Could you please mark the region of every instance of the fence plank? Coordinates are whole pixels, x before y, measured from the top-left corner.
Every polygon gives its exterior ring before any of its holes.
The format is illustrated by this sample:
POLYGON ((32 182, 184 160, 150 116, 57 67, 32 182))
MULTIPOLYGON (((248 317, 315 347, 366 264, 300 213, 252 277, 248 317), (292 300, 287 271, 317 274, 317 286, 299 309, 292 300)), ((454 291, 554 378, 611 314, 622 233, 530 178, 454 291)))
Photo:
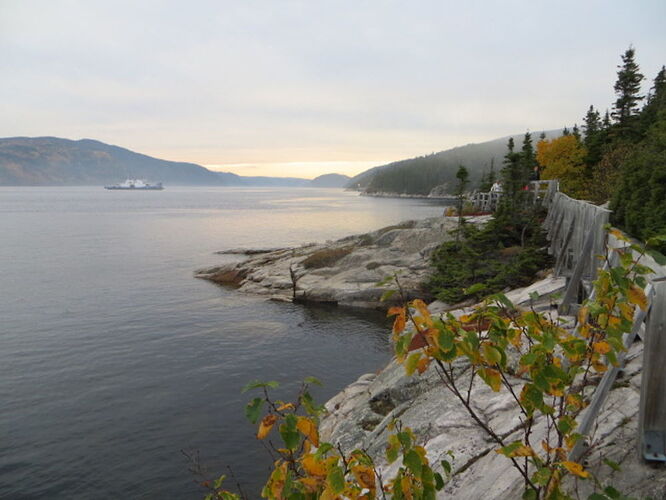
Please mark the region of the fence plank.
MULTIPOLYGON (((626 355, 626 351, 618 354, 618 365, 610 368, 604 375, 596 389, 589 405, 585 410, 580 424, 577 428, 577 432, 587 437, 598 414, 619 373, 624 366, 624 362, 626 355)), ((631 332, 624 336, 624 346, 627 351, 634 341, 641 327, 645 320, 648 311, 637 308, 635 313, 631 332)), ((577 462, 587 449, 588 444, 584 439, 580 439, 571 451, 569 455, 569 460, 577 462)), ((649 283, 645 291, 648 301, 649 307, 652 305, 653 285, 649 283)))
POLYGON ((645 460, 666 462, 666 365, 664 361, 666 357, 666 281, 662 280, 653 281, 655 287, 654 304, 649 314, 646 326, 641 392, 641 398, 639 418, 639 438, 640 454, 645 460))

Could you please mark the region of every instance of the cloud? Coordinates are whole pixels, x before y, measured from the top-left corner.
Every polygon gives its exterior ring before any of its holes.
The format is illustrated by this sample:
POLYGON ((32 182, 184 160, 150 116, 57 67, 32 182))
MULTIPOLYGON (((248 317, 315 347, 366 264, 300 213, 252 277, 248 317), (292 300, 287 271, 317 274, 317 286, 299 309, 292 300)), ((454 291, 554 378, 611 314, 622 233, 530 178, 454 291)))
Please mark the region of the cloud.
POLYGON ((350 2, 186 2, 74 1, 53 2, 25 0, 0 4, 1 92, 7 97, 0 135, 53 135, 69 137, 91 137, 166 158, 214 164, 393 160, 517 132, 559 127, 580 120, 590 103, 603 109, 613 101, 612 85, 621 52, 633 42, 642 68, 651 79, 662 64, 666 36, 660 22, 666 17, 666 3, 646 0, 639 5, 616 1, 540 3, 528 2, 415 2, 350 2))

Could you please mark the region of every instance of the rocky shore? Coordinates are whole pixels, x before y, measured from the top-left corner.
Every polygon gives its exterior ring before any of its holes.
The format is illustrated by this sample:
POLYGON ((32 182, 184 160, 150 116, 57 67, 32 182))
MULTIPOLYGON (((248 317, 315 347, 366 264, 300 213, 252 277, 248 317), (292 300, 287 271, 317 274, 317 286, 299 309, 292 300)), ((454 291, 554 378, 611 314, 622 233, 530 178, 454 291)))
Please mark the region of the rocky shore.
MULTIPOLYGON (((366 449, 378 465, 384 478, 394 477, 401 461, 388 465, 384 455, 388 433, 387 426, 394 419, 413 429, 436 471, 444 475, 440 462, 444 459, 453 462, 453 475, 437 498, 478 499, 508 499, 521 498, 524 485, 522 478, 506 458, 496 453, 497 446, 471 418, 457 399, 444 388, 433 366, 422 375, 407 377, 403 367, 394 360, 377 374, 365 374, 325 404, 328 412, 320 427, 322 439, 339 445, 346 452, 359 448, 366 449)), ((627 354, 626 364, 599 414, 592 438, 592 450, 585 462, 586 467, 603 483, 612 485, 632 498, 666 498, 666 470, 661 465, 647 465, 639 460, 636 441, 641 379, 643 342, 635 342, 627 354), (604 463, 604 458, 619 464, 619 470, 615 470, 604 463)), ((472 394, 471 404, 492 428, 508 442, 520 439, 520 414, 511 395, 505 391, 496 394, 484 384, 477 383, 472 394)), ((506 293, 514 304, 521 304, 543 310, 550 309, 553 294, 562 290, 565 283, 564 279, 547 278, 526 288, 506 293), (541 298, 531 303, 531 292, 537 292, 541 298)), ((588 498, 596 485, 590 480, 570 484, 567 489, 578 491, 578 498, 588 498)), ((467 364, 461 362, 455 367, 462 386, 469 377, 467 364)), ((532 440, 538 443, 546 431, 540 421, 534 428, 532 440)), ((464 309, 452 311, 455 316, 466 313, 464 309)), ((562 317, 563 321, 573 325, 573 318, 562 317)), ((435 304, 430 310, 436 312, 442 308, 435 304)))
MULTIPOLYGON (((276 300, 325 303, 356 307, 384 309, 390 303, 379 300, 388 288, 377 284, 385 278, 397 275, 406 297, 428 297, 422 286, 430 271, 429 257, 440 243, 452 239, 451 230, 456 227, 457 218, 438 217, 415 221, 408 221, 364 234, 351 236, 327 243, 303 245, 299 247, 278 249, 233 249, 220 252, 247 255, 244 261, 198 270, 194 276, 221 284, 237 286, 240 292, 261 295, 276 300)), ((487 217, 469 218, 469 223, 482 223, 487 217)))

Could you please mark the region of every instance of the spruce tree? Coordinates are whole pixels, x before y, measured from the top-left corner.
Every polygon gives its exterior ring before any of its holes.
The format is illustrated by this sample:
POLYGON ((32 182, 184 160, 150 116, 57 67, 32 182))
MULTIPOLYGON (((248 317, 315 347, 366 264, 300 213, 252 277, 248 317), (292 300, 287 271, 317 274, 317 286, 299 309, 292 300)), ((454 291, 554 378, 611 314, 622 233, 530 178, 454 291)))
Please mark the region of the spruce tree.
POLYGON ((630 139, 636 134, 636 117, 639 111, 639 102, 645 98, 640 93, 641 82, 645 78, 640 72, 637 64, 634 59, 635 53, 634 48, 630 46, 622 56, 622 64, 618 66, 617 80, 614 85, 614 89, 617 97, 613 107, 612 116, 617 126, 616 131, 617 138, 630 139))
POLYGON ((585 135, 583 142, 587 150, 587 154, 585 160, 586 167, 585 174, 586 178, 591 178, 592 174, 592 168, 601 160, 602 154, 602 148, 604 141, 604 134, 602 130, 602 125, 599 112, 598 113, 591 104, 584 118, 583 130, 585 135))
POLYGON ((570 133, 569 129, 565 126, 562 131, 562 135, 565 136, 571 135, 570 134, 570 133))
POLYGON ((522 170, 521 174, 523 178, 523 182, 526 183, 531 179, 535 178, 535 170, 536 164, 535 155, 530 132, 526 132, 523 139, 523 143, 521 151, 521 158, 522 170))
POLYGON ((581 136, 580 131, 576 123, 574 126, 572 130, 572 134, 580 143, 581 139, 581 136))

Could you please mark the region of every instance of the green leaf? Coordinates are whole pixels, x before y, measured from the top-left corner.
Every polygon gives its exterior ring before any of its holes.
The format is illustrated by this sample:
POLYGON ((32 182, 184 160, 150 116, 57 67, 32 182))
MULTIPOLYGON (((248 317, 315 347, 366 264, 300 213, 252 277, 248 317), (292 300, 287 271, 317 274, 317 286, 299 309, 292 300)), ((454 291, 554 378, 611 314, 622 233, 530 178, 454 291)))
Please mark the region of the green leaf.
POLYGON ((534 489, 530 488, 527 488, 524 492, 522 496, 522 500, 537 500, 537 493, 534 489))
POLYGON ((608 487, 604 488, 604 493, 609 497, 614 500, 618 500, 622 498, 622 496, 620 492, 611 486, 606 486, 608 487))
POLYGON ((400 443, 403 447, 405 449, 411 449, 412 445, 412 442, 410 433, 406 431, 402 431, 397 434, 397 438, 400 443))
POLYGON ((265 382, 257 380, 254 380, 245 385, 240 392, 243 393, 256 388, 275 388, 279 387, 279 383, 275 381, 271 381, 265 382))
POLYGON ((471 286, 463 290, 466 295, 471 295, 476 294, 482 292, 487 289, 487 285, 483 283, 476 283, 471 286))
POLYGON ((445 485, 445 484, 442 477, 440 473, 435 473, 434 475, 435 483, 435 487, 437 491, 440 491, 445 485))
POLYGON ((620 465, 617 463, 609 459, 605 458, 604 457, 603 462, 615 471, 620 471, 621 469, 620 465))
POLYGON ((259 418, 264 400, 264 399, 257 397, 247 404, 245 410, 245 416, 252 424, 256 424, 259 418))
POLYGON ((442 329, 444 330, 440 330, 438 337, 438 341, 441 348, 446 351, 450 351, 454 346, 454 342, 455 334, 451 331, 447 329, 442 329))
POLYGON ((443 469, 447 475, 448 476, 450 476, 451 475, 452 467, 449 461, 445 460, 442 460, 441 463, 443 469))
POLYGON ((286 448, 294 452, 298 447, 300 443, 300 435, 296 428, 297 420, 296 415, 289 413, 291 414, 286 415, 284 423, 279 426, 279 431, 286 448))
POLYGON ((337 465, 332 465, 328 471, 327 478, 327 482, 330 486, 332 490, 335 494, 339 494, 343 491, 345 486, 344 475, 342 468, 337 465))
POLYGON ((328 452, 334 449, 334 447, 331 443, 325 442, 324 443, 320 443, 320 444, 316 452, 314 453, 318 460, 325 456, 328 452))
POLYGON ((317 378, 312 376, 307 376, 309 377, 305 377, 304 382, 307 384, 321 386, 323 385, 321 381, 317 378))
POLYGON ((403 456, 403 462, 405 466, 409 469, 416 478, 421 479, 423 465, 420 457, 416 451, 411 449, 403 456))
POLYGON ((410 376, 415 372, 418 362, 421 357, 421 352, 416 352, 409 355, 405 363, 405 371, 408 376, 410 376))
POLYGON ((380 300, 382 302, 389 300, 397 291, 395 289, 391 289, 386 291, 381 295, 380 300))

